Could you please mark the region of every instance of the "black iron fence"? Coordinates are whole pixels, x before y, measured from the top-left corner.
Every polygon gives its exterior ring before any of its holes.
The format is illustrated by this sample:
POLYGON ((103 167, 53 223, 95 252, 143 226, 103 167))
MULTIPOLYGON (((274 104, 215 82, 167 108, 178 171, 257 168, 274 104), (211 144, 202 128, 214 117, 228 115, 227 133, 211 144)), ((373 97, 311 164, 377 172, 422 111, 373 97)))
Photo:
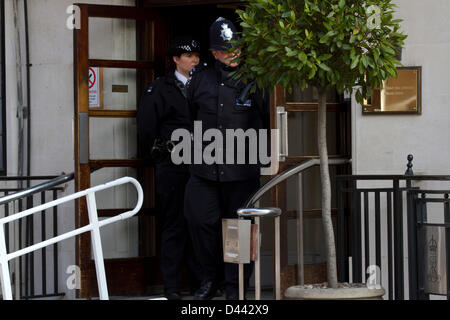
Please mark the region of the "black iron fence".
MULTIPOLYGON (((450 190, 423 190, 412 184, 429 184, 433 182, 444 183, 450 182, 450 176, 441 176, 431 175, 413 176, 409 169, 404 175, 347 175, 337 176, 338 199, 337 246, 338 277, 340 282, 368 283, 367 274, 375 276, 378 284, 383 282, 389 299, 405 299, 405 288, 409 289, 409 299, 417 299, 429 297, 425 290, 426 276, 423 269, 427 258, 422 249, 424 245, 423 226, 438 226, 445 229, 447 259, 450 259, 450 236, 449 232, 450 214, 448 194, 450 190), (431 223, 427 221, 426 212, 427 203, 438 202, 443 204, 445 218, 443 223, 431 223), (425 197, 429 194, 442 195, 440 199, 425 197), (417 196, 422 193, 422 197, 417 196)), ((445 274, 449 275, 449 263, 447 263, 445 274)), ((447 297, 449 287, 447 283, 447 297)))
MULTIPOLYGON (((28 299, 61 296, 65 294, 59 292, 58 249, 58 243, 52 246, 44 248, 37 252, 33 252, 17 258, 18 268, 9 268, 15 272, 12 282, 18 282, 18 285, 13 285, 19 292, 20 299, 28 299), (48 287, 48 283, 53 284, 48 287)), ((64 190, 60 185, 73 179, 73 173, 60 176, 42 176, 0 177, 0 217, 5 217, 53 200, 57 199, 58 193, 64 190), (26 189, 20 187, 23 182, 38 181, 49 180, 26 189), (11 187, 10 184, 17 184, 19 187, 11 187)), ((58 207, 54 207, 41 212, 40 217, 33 215, 19 220, 15 226, 13 223, 5 225, 6 248, 8 252, 16 251, 58 235, 58 207)))

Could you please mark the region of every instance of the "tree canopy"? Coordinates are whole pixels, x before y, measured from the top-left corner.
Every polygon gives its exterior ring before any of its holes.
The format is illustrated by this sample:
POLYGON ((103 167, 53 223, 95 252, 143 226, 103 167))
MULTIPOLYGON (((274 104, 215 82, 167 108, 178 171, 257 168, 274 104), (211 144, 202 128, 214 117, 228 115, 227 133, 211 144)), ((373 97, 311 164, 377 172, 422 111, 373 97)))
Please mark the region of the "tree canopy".
POLYGON ((261 89, 279 84, 289 90, 293 84, 300 84, 303 89, 309 86, 335 88, 340 94, 344 91, 351 92, 354 86, 359 87, 356 97, 359 102, 369 94, 370 88, 378 88, 390 76, 396 77, 396 66, 401 64, 396 58, 406 36, 399 31, 401 19, 394 19, 393 12, 394 4, 389 0, 249 0, 244 10, 238 10, 242 32, 234 44, 242 49, 241 59, 243 63, 237 75, 245 81, 253 78, 261 89))

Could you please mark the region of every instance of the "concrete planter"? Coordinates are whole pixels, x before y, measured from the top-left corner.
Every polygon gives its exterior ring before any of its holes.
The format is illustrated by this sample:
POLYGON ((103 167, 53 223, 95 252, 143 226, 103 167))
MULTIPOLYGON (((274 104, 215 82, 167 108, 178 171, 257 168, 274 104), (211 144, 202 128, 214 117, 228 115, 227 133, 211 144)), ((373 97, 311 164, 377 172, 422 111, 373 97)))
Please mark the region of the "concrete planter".
POLYGON ((386 293, 383 288, 377 289, 369 289, 363 284, 358 284, 355 286, 335 289, 331 288, 314 288, 302 286, 290 286, 285 292, 285 296, 287 299, 302 300, 383 300, 382 296, 386 293))

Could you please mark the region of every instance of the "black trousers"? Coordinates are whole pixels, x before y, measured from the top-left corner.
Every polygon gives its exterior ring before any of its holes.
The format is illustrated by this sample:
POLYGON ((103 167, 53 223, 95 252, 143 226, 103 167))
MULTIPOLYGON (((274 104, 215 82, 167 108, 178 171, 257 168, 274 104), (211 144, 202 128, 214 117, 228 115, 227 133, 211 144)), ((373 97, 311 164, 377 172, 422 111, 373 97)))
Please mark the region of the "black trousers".
MULTIPOLYGON (((242 208, 246 201, 259 187, 259 178, 241 181, 225 182, 211 181, 192 175, 186 186, 185 203, 185 215, 188 222, 190 232, 195 253, 200 264, 201 271, 203 276, 202 281, 219 281, 224 275, 227 293, 238 290, 238 264, 228 263, 223 263, 222 228, 221 218, 237 218, 237 209, 242 208)), ((252 264, 244 264, 244 277, 247 283, 251 275, 252 271, 252 264)))
POLYGON ((181 277, 182 273, 183 258, 190 274, 190 280, 191 286, 201 281, 201 276, 199 272, 199 267, 194 255, 190 237, 189 236, 187 223, 183 213, 185 187, 190 175, 188 172, 179 172, 165 168, 157 168, 155 176, 157 203, 158 208, 161 214, 161 266, 164 284, 165 293, 180 292, 182 281, 181 277))

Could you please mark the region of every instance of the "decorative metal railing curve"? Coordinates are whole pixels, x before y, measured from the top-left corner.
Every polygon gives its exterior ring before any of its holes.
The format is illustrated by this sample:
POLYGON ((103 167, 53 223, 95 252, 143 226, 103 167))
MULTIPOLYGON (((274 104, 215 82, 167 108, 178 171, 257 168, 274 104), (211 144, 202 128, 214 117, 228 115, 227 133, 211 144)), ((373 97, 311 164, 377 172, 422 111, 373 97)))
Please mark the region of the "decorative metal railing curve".
MULTIPOLYGON (((301 173, 307 169, 316 165, 320 165, 320 158, 314 158, 305 161, 277 175, 271 179, 262 186, 249 198, 244 206, 246 208, 251 208, 262 196, 266 192, 278 184, 284 181, 293 175, 301 173)), ((350 158, 328 158, 329 165, 339 165, 352 163, 350 158)))
MULTIPOLYGON (((260 227, 260 218, 265 217, 273 217, 275 226, 275 246, 274 250, 275 260, 275 282, 274 291, 276 300, 281 300, 280 255, 280 216, 282 213, 279 208, 255 208, 260 205, 255 205, 263 195, 269 190, 290 177, 298 174, 301 188, 301 173, 314 166, 320 165, 320 158, 314 158, 305 161, 287 170, 282 172, 271 179, 267 182, 248 199, 243 208, 237 211, 239 218, 253 218, 258 230, 257 239, 257 254, 254 266, 255 272, 255 299, 259 301, 261 297, 260 264, 260 245, 261 241, 259 229, 260 227)), ((298 265, 300 278, 300 282, 303 282, 304 264, 303 257, 302 240, 299 245, 298 254, 299 258, 298 265)), ((239 296, 240 300, 244 300, 244 293, 243 264, 239 264, 239 296)), ((342 165, 351 163, 351 158, 328 158, 329 165, 342 165)), ((302 239, 303 227, 301 223, 297 233, 300 235, 298 239, 302 239)), ((303 220, 303 208, 299 205, 299 220, 303 220)))
POLYGON ((138 212, 142 206, 143 200, 143 191, 141 186, 136 179, 129 177, 123 177, 107 183, 93 187, 35 207, 7 217, 0 219, 0 280, 2 284, 2 289, 3 299, 8 300, 12 300, 12 295, 9 266, 8 263, 10 260, 39 249, 83 233, 89 231, 91 232, 92 244, 100 298, 102 300, 108 300, 109 298, 107 289, 106 278, 100 234, 100 228, 109 224, 122 220, 130 218, 138 212), (89 219, 89 224, 74 230, 11 253, 7 253, 5 241, 4 224, 29 216, 33 214, 78 198, 86 196, 89 219), (104 220, 100 221, 98 219, 97 209, 95 197, 96 192, 126 183, 132 183, 136 188, 138 197, 136 205, 134 209, 104 220))

